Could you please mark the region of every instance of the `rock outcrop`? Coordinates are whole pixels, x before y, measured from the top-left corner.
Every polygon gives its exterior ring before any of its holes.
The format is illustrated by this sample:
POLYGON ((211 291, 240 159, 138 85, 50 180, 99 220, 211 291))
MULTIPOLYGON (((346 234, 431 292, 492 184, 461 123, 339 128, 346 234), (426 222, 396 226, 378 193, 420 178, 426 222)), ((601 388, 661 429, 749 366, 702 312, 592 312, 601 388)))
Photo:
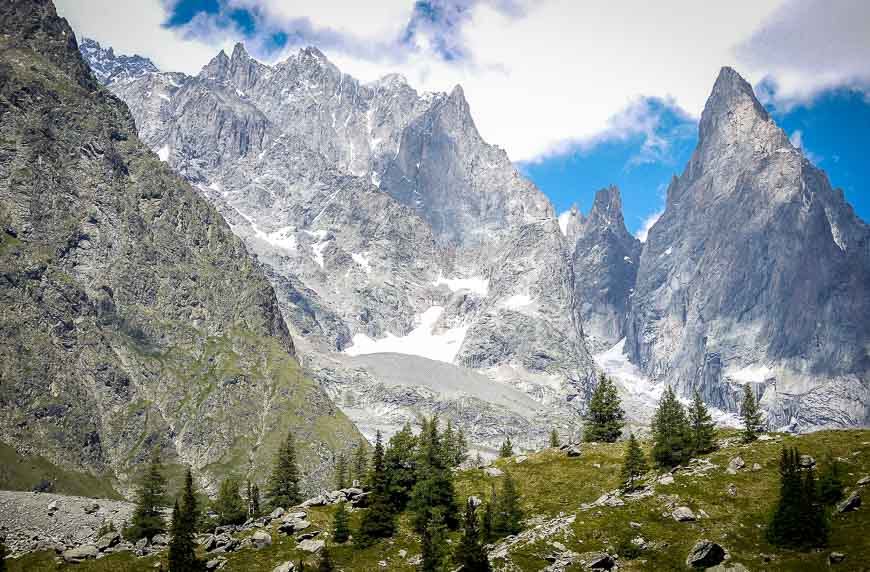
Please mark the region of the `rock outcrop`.
POLYGON ((0 235, 0 430, 4 441, 23 454, 38 454, 56 464, 117 480, 127 490, 138 466, 155 446, 162 448, 166 462, 191 464, 207 489, 230 473, 264 480, 278 444, 290 428, 298 435, 302 468, 313 477, 308 486, 316 487, 331 451, 359 438, 355 428, 317 385, 303 376, 277 300, 260 267, 216 210, 154 155, 138 138, 133 119, 124 103, 100 86, 80 54, 72 31, 48 0, 26 0, 0 6, 0 235))

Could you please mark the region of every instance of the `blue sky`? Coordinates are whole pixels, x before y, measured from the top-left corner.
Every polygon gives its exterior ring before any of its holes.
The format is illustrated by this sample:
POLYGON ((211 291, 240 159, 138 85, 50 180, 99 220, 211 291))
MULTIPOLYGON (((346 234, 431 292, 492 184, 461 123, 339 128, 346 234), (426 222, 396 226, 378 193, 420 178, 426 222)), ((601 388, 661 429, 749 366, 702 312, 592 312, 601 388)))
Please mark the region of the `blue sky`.
POLYGON ((870 221, 870 163, 861 156, 870 142, 870 33, 870 1, 849 0, 735 0, 728 3, 664 0, 667 4, 625 0, 597 4, 561 0, 380 0, 376 3, 341 0, 320 0, 308 3, 279 0, 56 0, 60 14, 68 18, 77 34, 91 37, 121 53, 136 53, 151 58, 161 69, 196 74, 221 48, 228 52, 238 40, 259 60, 272 64, 308 45, 318 46, 339 68, 367 82, 398 71, 419 91, 448 91, 461 83, 483 138, 504 148, 520 169, 548 195, 559 213, 575 203, 586 213, 596 190, 611 183, 621 187, 627 226, 636 233, 664 206, 662 193, 672 175, 681 172, 695 144, 697 120, 720 67, 730 64, 759 89, 777 121, 844 193, 862 218, 870 221))

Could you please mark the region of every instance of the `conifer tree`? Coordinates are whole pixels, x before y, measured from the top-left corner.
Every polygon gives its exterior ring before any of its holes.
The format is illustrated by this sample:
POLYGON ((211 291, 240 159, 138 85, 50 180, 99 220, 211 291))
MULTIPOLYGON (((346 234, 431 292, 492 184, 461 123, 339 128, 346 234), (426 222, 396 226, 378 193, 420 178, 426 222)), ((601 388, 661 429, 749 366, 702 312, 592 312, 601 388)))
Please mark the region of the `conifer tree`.
POLYGON ((335 472, 336 488, 340 490, 348 487, 347 474, 347 461, 344 454, 340 453, 337 458, 335 472))
POLYGON ((456 432, 455 443, 453 449, 453 454, 452 467, 458 467, 468 459, 468 443, 464 432, 461 428, 456 432))
POLYGON ((762 414, 755 397, 754 393, 747 383, 744 387, 744 395, 740 415, 744 427, 741 433, 742 440, 746 443, 752 442, 757 438, 763 427, 762 420, 762 414))
POLYGON ((267 491, 270 499, 270 503, 273 508, 286 508, 297 504, 302 500, 299 489, 300 474, 296 461, 295 445, 292 432, 288 432, 287 437, 277 453, 274 468, 268 484, 269 487, 267 491))
POLYGON ((355 541, 361 546, 369 546, 378 539, 392 536, 395 531, 395 515, 389 494, 388 486, 389 482, 385 471, 384 456, 384 450, 381 434, 378 430, 369 477, 370 488, 369 507, 363 515, 358 532, 355 536, 355 541))
POLYGON ((684 410, 672 388, 668 386, 663 393, 653 419, 652 430, 655 441, 653 456, 656 464, 662 467, 673 467, 688 460, 691 454, 691 448, 688 442, 689 428, 684 410))
POLYGON ((434 509, 431 514, 422 533, 422 555, 421 572, 450 572, 450 556, 447 543, 447 531, 441 509, 434 509))
POLYGON ((499 455, 501 458, 505 458, 513 456, 513 447, 511 439, 509 435, 505 439, 502 444, 499 450, 499 455))
POLYGON ((320 561, 318 567, 318 572, 332 572, 334 568, 331 561, 331 557, 328 548, 325 544, 321 551, 320 556, 320 561))
POLYGON ((625 448, 625 457, 622 470, 622 478, 624 487, 629 490, 635 490, 635 480, 647 471, 647 465, 645 457, 635 436, 632 432, 625 448))
POLYGON ((152 451, 149 466, 144 475, 137 493, 135 509, 131 521, 131 526, 125 533, 125 537, 133 541, 144 538, 150 539, 157 535, 165 532, 165 522, 161 510, 166 501, 166 482, 162 472, 159 449, 155 447, 152 451))
POLYGON ((496 508, 493 525, 494 533, 498 536, 506 536, 516 534, 522 530, 523 513, 520 504, 519 494, 516 488, 515 482, 510 473, 506 472, 496 508))
POLYGON ((614 442, 620 437, 624 423, 624 411, 621 407, 621 402, 616 388, 612 381, 603 374, 601 374, 590 401, 588 412, 585 418, 586 423, 584 429, 584 440, 588 442, 614 442))
POLYGON ((452 467, 455 458, 456 434, 453 428, 451 420, 448 419, 444 430, 442 434, 442 452, 444 456, 444 462, 445 466, 452 467))
POLYGON ((552 448, 557 448, 561 445, 557 431, 555 427, 550 431, 549 442, 549 446, 552 448))
POLYGON ((475 505, 469 497, 467 501, 463 520, 462 535, 455 557, 456 564, 461 566, 463 572, 490 572, 491 570, 486 553, 481 543, 482 536, 478 521, 475 505))
POLYGON ((844 484, 842 476, 842 470, 839 461, 828 454, 819 479, 819 497, 821 502, 826 505, 834 505, 844 497, 844 484))
POLYGON ((237 480, 233 478, 227 478, 221 484, 217 497, 211 507, 217 515, 217 521, 219 525, 234 525, 244 523, 247 517, 247 507, 239 492, 239 484, 237 480))
POLYGON ((199 512, 193 486, 193 481, 190 469, 187 469, 181 504, 176 499, 172 514, 171 533, 168 556, 170 571, 175 572, 199 572, 205 569, 203 562, 196 557, 194 537, 199 516, 199 512))
POLYGON ((345 503, 341 502, 337 506, 335 514, 333 518, 333 537, 336 543, 346 543, 350 536, 349 515, 347 512, 345 503))
POLYGON ((401 512, 406 507, 417 479, 418 440, 408 422, 402 429, 391 437, 384 455, 385 471, 388 481, 388 490, 392 505, 396 513, 401 512))
POLYGON ((247 488, 248 516, 250 518, 255 518, 259 516, 260 512, 260 499, 259 488, 257 484, 250 481, 247 481, 247 488))
POLYGON ((495 514, 498 504, 498 499, 494 482, 491 486, 491 490, 489 499, 485 506, 483 515, 481 521, 481 535, 483 543, 488 544, 492 543, 496 539, 495 532, 495 514))
POLYGON ((364 440, 361 439, 354 453, 353 470, 353 479, 355 479, 359 482, 360 486, 365 486, 368 475, 368 457, 366 451, 366 445, 364 440))
POLYGON ((709 412, 699 393, 695 391, 693 396, 693 400, 688 412, 688 418, 690 434, 690 446, 694 453, 707 453, 714 450, 715 425, 709 412))
POLYGON ((458 510, 453 484, 453 474, 451 468, 446 465, 443 450, 443 442, 438 430, 438 417, 424 423, 420 438, 420 453, 418 461, 418 478, 411 495, 410 508, 413 513, 413 527, 420 535, 425 531, 433 510, 439 509, 445 525, 450 529, 454 529, 459 525, 458 510))

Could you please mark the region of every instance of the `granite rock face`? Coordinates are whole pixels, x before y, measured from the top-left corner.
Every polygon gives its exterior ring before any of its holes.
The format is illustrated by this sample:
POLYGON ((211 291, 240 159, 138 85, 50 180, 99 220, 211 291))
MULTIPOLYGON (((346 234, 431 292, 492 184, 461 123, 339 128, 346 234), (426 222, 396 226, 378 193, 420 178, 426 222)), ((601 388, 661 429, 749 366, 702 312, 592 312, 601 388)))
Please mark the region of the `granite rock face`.
POLYGON ((832 189, 824 173, 811 164, 770 117, 754 95, 751 86, 730 68, 722 69, 701 117, 698 146, 685 170, 668 188, 666 210, 651 230, 643 248, 626 331, 628 356, 650 377, 673 384, 685 396, 697 389, 710 405, 736 411, 743 384, 750 383, 768 411, 768 425, 806 430, 824 426, 843 426, 870 423, 870 391, 868 387, 870 324, 870 267, 868 263, 869 227, 856 217, 840 192, 832 189))
POLYGON ((626 320, 637 273, 642 245, 625 227, 619 190, 615 186, 597 191, 590 214, 585 217, 575 210, 569 213, 571 224, 566 224, 565 233, 574 244, 573 261, 575 277, 575 295, 580 305, 580 313, 584 330, 592 346, 597 349, 605 349, 611 347, 624 337, 626 320))
POLYGON ((258 264, 215 209, 165 165, 138 139, 132 116, 123 102, 101 87, 81 57, 73 32, 47 0, 30 0, 0 6, 0 53, 0 308, 0 428, 5 442, 24 454, 38 454, 55 464, 117 480, 121 490, 128 490, 134 473, 153 447, 161 446, 166 462, 190 464, 207 490, 229 473, 260 480, 266 477, 278 444, 290 428, 297 430, 304 471, 312 475, 311 487, 325 476, 330 452, 359 437, 355 428, 315 383, 303 377, 274 292, 258 264))
MULTIPOLYGON (((220 52, 196 77, 154 73, 110 86, 130 107, 144 141, 214 204, 253 253, 266 264, 283 313, 299 343, 309 371, 321 373, 327 387, 342 387, 343 397, 360 377, 333 362, 327 370, 317 366, 336 352, 367 353, 366 344, 411 336, 434 337, 440 353, 421 355, 482 372, 496 382, 559 409, 567 420, 583 407, 596 377, 577 311, 571 254, 548 200, 516 170, 503 150, 486 143, 479 135, 460 87, 447 94, 418 94, 401 76, 391 75, 367 84, 342 73, 317 48, 307 48, 271 67, 258 63, 238 44, 230 55, 220 52)), ((417 394, 428 385, 411 374, 405 386, 417 394)), ((435 394, 433 401, 449 401, 452 396, 435 394)), ((360 389, 353 398, 366 399, 360 389)))

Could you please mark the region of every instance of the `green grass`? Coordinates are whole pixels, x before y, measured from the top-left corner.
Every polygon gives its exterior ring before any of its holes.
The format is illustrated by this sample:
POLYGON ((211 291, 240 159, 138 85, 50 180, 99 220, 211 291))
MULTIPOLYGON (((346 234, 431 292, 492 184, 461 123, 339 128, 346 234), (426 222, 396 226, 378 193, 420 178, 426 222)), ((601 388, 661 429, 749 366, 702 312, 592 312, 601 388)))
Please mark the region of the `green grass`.
POLYGON ((0 442, 0 489, 11 490, 30 491, 43 480, 49 481, 53 487, 51 492, 62 494, 99 498, 122 499, 121 495, 114 489, 111 478, 95 476, 87 473, 60 468, 40 456, 22 456, 13 448, 0 442))
MULTIPOLYGON (((549 564, 543 557, 555 550, 547 541, 558 541, 577 553, 600 550, 615 551, 636 535, 661 547, 640 552, 634 559, 620 558, 621 571, 659 570, 685 570, 685 554, 700 537, 721 543, 731 554, 731 561, 744 564, 749 570, 806 572, 827 569, 827 555, 832 551, 844 552, 848 557, 835 570, 865 570, 870 558, 870 511, 866 508, 833 518, 830 545, 819 551, 801 552, 777 549, 765 541, 764 528, 778 492, 778 460, 782 445, 799 447, 802 453, 813 455, 820 464, 826 453, 845 458, 844 471, 848 487, 870 472, 870 431, 825 431, 803 436, 782 436, 782 442, 757 442, 747 446, 737 445, 704 456, 720 467, 702 476, 677 475, 675 484, 656 486, 656 495, 618 507, 580 511, 578 507, 617 487, 624 444, 584 444, 581 458, 569 458, 551 449, 530 456, 526 462, 518 465, 511 459, 498 460, 496 465, 511 472, 518 484, 526 516, 538 520, 573 514, 578 515, 567 533, 517 548, 511 555, 512 564, 525 571, 539 570, 549 564), (679 495, 680 503, 710 516, 691 523, 679 523, 661 513, 666 511, 661 495, 679 495), (741 455, 748 465, 736 475, 729 475, 723 470, 735 455, 741 455), (737 488, 737 497, 729 496, 726 489, 732 482, 737 488), (642 523, 641 530, 631 529, 629 521, 642 523), (749 470, 754 462, 763 467, 757 473, 749 470)), ((348 571, 396 570, 409 572, 415 569, 397 554, 404 548, 410 557, 420 554, 419 538, 411 532, 408 515, 401 515, 397 536, 361 551, 349 544, 329 547, 336 569, 348 571), (385 569, 378 565, 382 559, 388 563, 385 569)), ((279 563, 302 558, 295 541, 271 528, 274 545, 259 551, 248 549, 227 555, 226 571, 269 572, 279 563)), ((127 555, 117 555, 75 566, 80 571, 124 570, 151 570, 155 560, 136 560, 127 555)), ((459 472, 455 485, 460 499, 470 494, 488 497, 491 484, 502 479, 487 477, 480 469, 459 472)), ((10 570, 55 570, 52 555, 29 555, 26 560, 11 561, 10 570)), ((313 528, 329 533, 334 507, 315 507, 308 512, 313 528)), ((353 512, 350 526, 356 528, 362 511, 353 512)), ((307 554, 306 562, 314 565, 317 559, 307 554)), ((452 533, 451 538, 455 544, 459 533, 452 533)), ((568 570, 579 571, 577 564, 568 570)))

